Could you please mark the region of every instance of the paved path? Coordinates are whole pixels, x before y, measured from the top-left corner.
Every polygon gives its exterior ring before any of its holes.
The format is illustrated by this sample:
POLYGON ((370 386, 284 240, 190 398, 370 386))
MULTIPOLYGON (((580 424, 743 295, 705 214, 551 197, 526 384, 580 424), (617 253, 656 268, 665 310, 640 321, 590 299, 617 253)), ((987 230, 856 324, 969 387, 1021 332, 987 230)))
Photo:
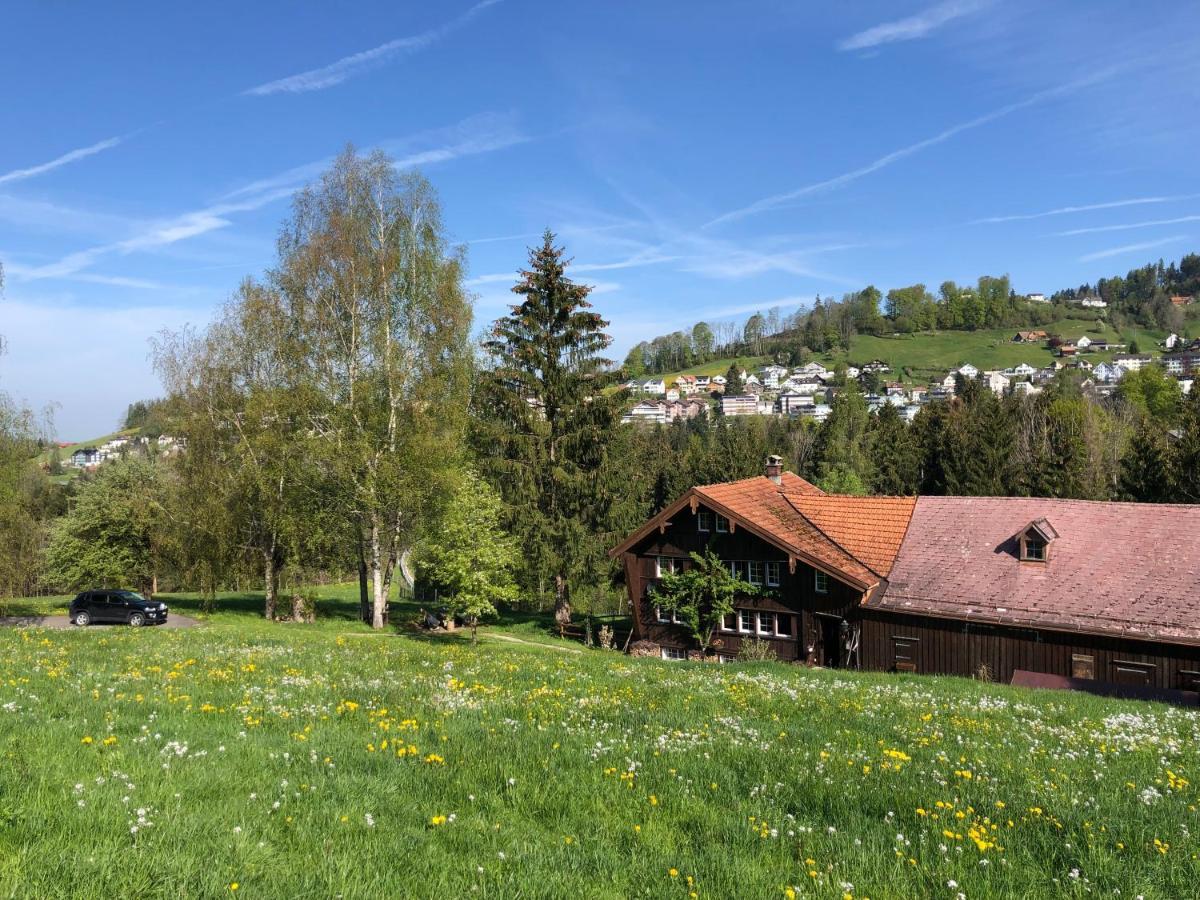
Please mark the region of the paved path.
MULTIPOLYGON (((53 615, 49 616, 8 616, 0 617, 0 626, 37 627, 42 627, 54 629, 65 629, 75 627, 66 615, 53 615)), ((183 628, 195 626, 200 624, 198 620, 185 616, 174 614, 170 614, 166 623, 160 626, 144 626, 146 627, 183 628)), ((112 626, 106 623, 102 624, 98 623, 87 627, 92 628, 104 629, 112 626)))

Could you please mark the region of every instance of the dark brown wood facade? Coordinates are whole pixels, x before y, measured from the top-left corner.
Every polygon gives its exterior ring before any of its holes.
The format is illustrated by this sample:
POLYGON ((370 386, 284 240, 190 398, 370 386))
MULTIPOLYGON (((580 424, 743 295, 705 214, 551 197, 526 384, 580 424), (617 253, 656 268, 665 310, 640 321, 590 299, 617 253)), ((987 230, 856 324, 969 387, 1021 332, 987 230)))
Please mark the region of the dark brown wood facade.
POLYGON ((977 676, 985 669, 990 678, 1007 684, 1017 670, 1168 690, 1200 690, 1200 647, 1144 641, 1084 633, 997 625, 922 615, 910 615, 866 608, 860 610, 863 667, 887 671, 912 671, 920 673, 977 676))
POLYGON ((798 560, 792 565, 787 554, 730 520, 729 531, 717 531, 717 514, 701 505, 694 513, 686 506, 623 555, 626 580, 637 640, 649 640, 667 649, 687 651, 695 646, 686 628, 659 620, 650 589, 658 580, 659 560, 679 560, 682 565, 690 564, 690 554, 710 549, 729 563, 763 563, 763 596, 737 598, 734 609, 751 614, 749 631, 739 617, 716 635, 714 650, 720 657, 735 658, 743 639, 768 640, 779 659, 835 667, 845 664, 840 623, 857 607, 862 593, 838 580, 833 573, 823 573, 824 593, 818 590, 818 570, 798 560), (778 569, 779 585, 767 585, 767 563, 778 569), (703 532, 699 526, 702 514, 711 519, 709 530, 703 532), (774 625, 769 635, 760 628, 765 620, 774 625), (774 621, 759 616, 763 613, 774 614, 774 621))
POLYGON ((788 554, 731 520, 727 531, 717 531, 716 514, 700 505, 694 513, 687 505, 623 553, 626 582, 634 619, 634 640, 652 641, 669 652, 694 652, 694 643, 686 627, 659 620, 651 589, 658 579, 659 559, 690 563, 690 553, 713 549, 723 560, 774 564, 779 572, 779 586, 764 585, 767 596, 739 599, 734 606, 751 614, 749 631, 737 620, 734 629, 718 632, 713 650, 720 658, 735 658, 743 639, 754 638, 770 641, 779 659, 813 665, 974 677, 983 676, 1007 684, 1017 670, 1167 690, 1200 691, 1200 647, 1078 632, 993 624, 921 614, 901 614, 864 605, 862 592, 828 572, 825 593, 817 591, 817 570, 798 560, 790 567, 788 554), (758 613, 774 613, 775 631, 770 635, 760 634, 758 613), (858 653, 847 652, 847 636, 858 635, 858 653), (700 514, 707 514, 712 521, 707 532, 699 528, 700 514))

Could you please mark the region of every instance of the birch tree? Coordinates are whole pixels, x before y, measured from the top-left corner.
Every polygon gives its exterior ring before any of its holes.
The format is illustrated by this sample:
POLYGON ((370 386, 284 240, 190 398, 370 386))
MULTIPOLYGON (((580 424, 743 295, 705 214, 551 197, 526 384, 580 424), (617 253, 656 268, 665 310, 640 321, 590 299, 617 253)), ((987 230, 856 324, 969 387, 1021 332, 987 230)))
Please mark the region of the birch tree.
POLYGON ((470 305, 463 286, 463 258, 446 243, 438 201, 429 183, 419 175, 398 173, 389 157, 377 152, 363 158, 347 149, 316 185, 301 191, 279 239, 280 262, 272 277, 283 303, 295 384, 306 392, 306 431, 312 466, 318 467, 360 542, 369 578, 371 625, 383 628, 392 576, 403 552, 411 545, 431 504, 441 497, 460 454, 468 392, 470 305))

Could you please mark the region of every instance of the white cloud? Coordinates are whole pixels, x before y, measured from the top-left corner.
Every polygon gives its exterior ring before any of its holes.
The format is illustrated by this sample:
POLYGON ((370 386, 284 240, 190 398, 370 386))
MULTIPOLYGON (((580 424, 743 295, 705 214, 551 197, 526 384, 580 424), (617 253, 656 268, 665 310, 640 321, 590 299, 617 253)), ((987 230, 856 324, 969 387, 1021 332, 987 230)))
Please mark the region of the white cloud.
POLYGON ((121 142, 121 138, 114 137, 101 141, 89 146, 73 150, 45 163, 25 168, 13 170, 0 175, 0 184, 32 178, 71 163, 91 156, 116 146, 121 142))
POLYGON ((1089 227, 1069 230, 1056 233, 1060 237, 1097 233, 1102 233, 1154 227, 1200 221, 1200 215, 1189 215, 1176 218, 1147 221, 1142 222, 1089 227))
POLYGON ((1068 206, 1032 213, 995 216, 974 220, 969 224, 990 224, 1031 220, 1062 215, 1142 205, 1167 203, 1191 199, 1200 195, 1194 194, 1180 195, 1150 196, 1083 205, 1068 206))
POLYGON ((1098 251, 1078 257, 1080 262, 1087 262, 1140 251, 1152 249, 1185 240, 1187 236, 1177 235, 1158 240, 1146 242, 1127 244, 1098 251))
POLYGON ((838 49, 843 51, 862 50, 889 43, 913 40, 925 37, 941 26, 982 9, 988 4, 982 0, 946 0, 941 3, 906 18, 880 24, 857 33, 839 42, 838 49))
POLYGON ((482 0, 451 21, 418 34, 393 40, 368 50, 347 56, 328 65, 262 84, 244 91, 245 95, 264 96, 279 93, 299 93, 320 90, 337 85, 363 72, 392 60, 416 53, 438 42, 468 23, 478 14, 502 0, 482 0))
POLYGON ((1115 70, 1100 70, 1094 74, 1060 86, 1040 91, 1028 97, 945 129, 937 134, 887 154, 866 165, 834 177, 806 185, 797 189, 769 196, 747 206, 719 216, 706 223, 705 228, 726 222, 740 219, 775 208, 805 196, 841 187, 867 175, 883 169, 900 160, 942 143, 963 132, 977 128, 1050 99, 1064 95, 1112 76, 1115 70))
POLYGON ((14 279, 25 281, 73 277, 106 256, 129 254, 165 246, 228 226, 231 222, 227 215, 258 209, 292 194, 292 188, 282 188, 240 201, 219 203, 205 208, 181 214, 173 218, 152 223, 131 237, 85 249, 68 255, 55 262, 35 267, 9 266, 14 279))

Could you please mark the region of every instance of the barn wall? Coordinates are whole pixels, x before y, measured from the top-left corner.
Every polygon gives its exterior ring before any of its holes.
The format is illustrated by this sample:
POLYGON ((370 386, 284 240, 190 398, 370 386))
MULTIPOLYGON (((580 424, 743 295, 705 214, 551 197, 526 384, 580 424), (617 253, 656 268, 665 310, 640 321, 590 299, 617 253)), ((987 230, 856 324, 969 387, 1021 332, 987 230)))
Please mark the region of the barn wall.
MULTIPOLYGON (((1091 656, 1091 677, 1096 681, 1141 684, 1155 688, 1195 690, 1200 686, 1200 647, 1185 646, 1064 632, 1004 627, 873 610, 862 610, 862 668, 886 671, 896 671, 897 643, 902 643, 901 655, 910 655, 918 673, 975 676, 985 664, 993 680, 1007 683, 1016 669, 1071 677, 1078 675, 1074 656, 1091 656)), ((1085 659, 1077 665, 1087 667, 1085 659)))

